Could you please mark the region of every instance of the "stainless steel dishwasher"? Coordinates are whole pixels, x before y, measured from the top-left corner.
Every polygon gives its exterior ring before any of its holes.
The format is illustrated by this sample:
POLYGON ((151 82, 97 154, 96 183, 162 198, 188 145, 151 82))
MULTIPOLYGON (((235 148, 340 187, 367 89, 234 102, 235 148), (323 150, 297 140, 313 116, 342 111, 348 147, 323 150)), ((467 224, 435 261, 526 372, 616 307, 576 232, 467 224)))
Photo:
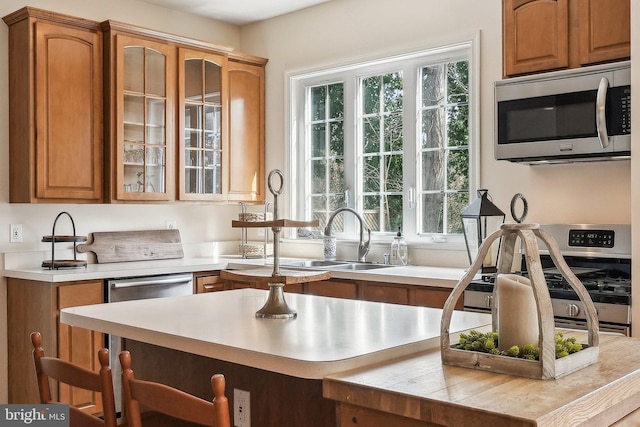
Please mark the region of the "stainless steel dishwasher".
MULTIPOLYGON (((115 302, 153 298, 190 295, 194 293, 193 284, 193 275, 189 273, 135 277, 117 278, 106 280, 105 287, 105 302, 115 302)), ((114 335, 108 335, 106 339, 110 355, 110 365, 112 370, 117 412, 121 412, 121 370, 119 360, 119 354, 122 349, 122 338, 114 335)))

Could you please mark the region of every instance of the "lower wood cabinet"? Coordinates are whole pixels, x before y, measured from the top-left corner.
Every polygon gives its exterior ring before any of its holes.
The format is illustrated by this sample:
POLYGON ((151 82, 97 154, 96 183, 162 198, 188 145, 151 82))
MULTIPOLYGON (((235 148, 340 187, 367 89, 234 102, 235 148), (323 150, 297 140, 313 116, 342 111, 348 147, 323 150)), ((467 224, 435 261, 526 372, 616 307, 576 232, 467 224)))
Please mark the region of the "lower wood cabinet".
POLYGON ((306 283, 306 294, 316 295, 321 296, 342 298, 349 299, 358 299, 358 286, 355 282, 335 280, 327 280, 323 281, 306 283))
MULTIPOLYGON (((344 279, 331 279, 327 280, 285 285, 285 293, 299 293, 337 298, 356 299, 379 302, 439 308, 443 308, 446 301, 453 289, 436 286, 390 283, 344 279)), ((269 289, 267 284, 228 281, 221 279, 219 271, 194 273, 194 279, 197 293, 247 288, 269 289)), ((459 298, 454 309, 463 310, 463 299, 459 298)))
POLYGON ((362 407, 340 403, 337 404, 338 422, 340 427, 356 426, 357 427, 374 427, 383 426, 406 427, 436 427, 440 424, 435 424, 375 410, 362 407))
POLYGON ((227 289, 227 282, 220 278, 219 271, 214 272, 198 272, 194 274, 195 293, 201 293, 221 291, 227 289))
MULTIPOLYGON (((414 286, 410 291, 410 305, 438 308, 443 308, 445 303, 453 289, 438 287, 432 287, 414 286)), ((456 303, 455 308, 457 310, 463 310, 463 299, 461 296, 456 303)))
MULTIPOLYGON (((104 303, 103 280, 54 283, 7 278, 8 364, 8 402, 18 404, 40 403, 32 356, 32 345, 29 337, 31 332, 38 331, 42 334, 43 347, 47 356, 59 357, 93 371, 98 371, 99 365, 97 354, 99 349, 104 346, 103 334, 82 328, 65 325, 59 322, 61 309, 74 306, 104 303)), ((102 409, 99 394, 60 385, 53 388, 54 399, 70 404, 90 413, 100 413, 102 409)))
POLYGON ((365 282, 360 284, 360 299, 370 301, 391 303, 409 305, 409 292, 410 288, 406 285, 397 285, 381 284, 374 282, 365 282))

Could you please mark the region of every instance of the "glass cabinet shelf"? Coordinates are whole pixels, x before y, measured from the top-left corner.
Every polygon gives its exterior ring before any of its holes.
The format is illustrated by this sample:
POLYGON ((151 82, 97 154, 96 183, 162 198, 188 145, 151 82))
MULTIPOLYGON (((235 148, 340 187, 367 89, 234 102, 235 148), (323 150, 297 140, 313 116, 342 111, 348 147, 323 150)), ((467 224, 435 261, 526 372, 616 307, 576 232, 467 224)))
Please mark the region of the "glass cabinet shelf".
POLYGON ((223 78, 226 65, 226 57, 186 49, 181 51, 180 62, 180 132, 181 138, 180 163, 181 171, 180 180, 180 198, 198 200, 224 200, 225 194, 224 175, 226 166, 224 142, 222 130, 226 112, 223 107, 225 84, 223 78))
POLYGON ((122 46, 123 82, 121 97, 122 112, 121 165, 120 186, 124 199, 168 200, 170 196, 166 193, 168 152, 170 136, 170 129, 167 125, 168 106, 172 103, 167 95, 171 92, 167 78, 170 60, 170 46, 151 42, 123 38, 122 46), (129 193, 145 193, 145 195, 129 195, 129 193))

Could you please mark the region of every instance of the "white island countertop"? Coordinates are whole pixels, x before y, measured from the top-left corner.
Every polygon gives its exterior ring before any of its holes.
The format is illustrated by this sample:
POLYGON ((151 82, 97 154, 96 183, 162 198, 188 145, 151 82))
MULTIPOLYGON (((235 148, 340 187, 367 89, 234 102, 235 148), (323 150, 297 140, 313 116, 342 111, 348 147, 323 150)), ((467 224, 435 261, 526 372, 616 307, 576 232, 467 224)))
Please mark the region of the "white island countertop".
MULTIPOLYGON (((94 330, 190 353, 301 378, 320 379, 327 375, 373 364, 416 353, 439 346, 441 310, 439 309, 285 293, 286 302, 299 313, 295 319, 261 319, 254 316, 266 301, 267 291, 252 289, 241 289, 230 291, 206 293, 181 297, 171 297, 67 308, 61 310, 60 318, 62 323, 94 330)), ((466 312, 454 312, 450 329, 452 333, 491 325, 491 315, 466 312)))

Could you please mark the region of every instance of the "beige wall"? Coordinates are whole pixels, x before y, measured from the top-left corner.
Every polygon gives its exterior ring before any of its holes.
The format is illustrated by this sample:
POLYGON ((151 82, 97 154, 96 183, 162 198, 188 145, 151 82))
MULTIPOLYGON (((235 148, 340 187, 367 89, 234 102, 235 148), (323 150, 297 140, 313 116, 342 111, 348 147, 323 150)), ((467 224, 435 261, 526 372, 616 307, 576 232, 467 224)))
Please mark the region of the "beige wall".
MULTIPOLYGON (((631 161, 631 198, 632 247, 633 260, 632 263, 632 277, 639 278, 640 276, 640 158, 636 152, 631 161)), ((640 285, 636 284, 632 292, 632 334, 636 337, 640 337, 640 285)), ((640 0, 631 0, 631 32, 632 40, 636 41, 640 40, 640 0)), ((636 108, 632 110, 632 147, 636 147, 640 142, 640 108, 636 108)), ((640 43, 632 43, 632 70, 637 70, 640 66, 640 43)), ((632 87, 636 88, 640 87, 640 73, 636 72, 632 72, 632 87)), ((640 105, 640 91, 634 89, 632 92, 632 105, 640 105)))
MULTIPOLYGON (((48 246, 40 242, 43 235, 50 235, 54 219, 59 212, 68 211, 74 218, 77 234, 85 235, 94 231, 118 231, 123 230, 165 228, 165 220, 175 220, 180 230, 183 242, 192 243, 220 240, 239 240, 239 232, 229 227, 231 220, 238 212, 238 206, 215 206, 199 204, 136 205, 33 205, 8 203, 8 105, 8 27, 0 22, 0 253, 18 251, 46 250, 48 246), (18 223, 23 225, 24 243, 9 244, 9 224, 18 223)), ((0 16, 4 16, 27 5, 97 21, 110 19, 204 40, 222 45, 239 48, 240 30, 235 26, 157 7, 134 0, 28 0, 1 0, 0 5, 0 16)), ((7 403, 6 346, 6 288, 3 278, 0 284, 0 385, 0 403, 7 403)), ((63 234, 71 231, 67 221, 61 219, 58 231, 63 230, 63 234)), ((25 336, 25 345, 29 344, 25 336)))
MULTIPOLYGON (((297 70, 344 62, 385 52, 401 51, 413 48, 422 48, 458 40, 480 31, 481 91, 480 110, 480 186, 489 189, 497 205, 508 213, 510 200, 515 193, 523 193, 529 202, 528 222, 549 223, 640 223, 640 157, 629 161, 556 165, 534 167, 494 161, 492 148, 493 128, 492 82, 501 79, 501 1, 449 0, 337 0, 302 11, 245 27, 242 31, 242 48, 270 59, 267 72, 267 169, 285 166, 287 133, 285 127, 285 73, 297 70)), ((640 0, 632 0, 632 40, 640 40, 640 0)), ((634 334, 640 337, 640 293, 634 292, 634 334)), ((632 146, 640 144, 640 109, 634 109, 632 146)), ((640 251, 640 231, 634 228, 634 255, 640 251)), ((640 73, 633 73, 633 86, 640 87, 640 73)), ((632 58, 640 58, 640 46, 635 43, 632 58)), ((632 104, 640 106, 640 95, 634 91, 632 104)), ((635 262, 633 276, 640 277, 640 263, 635 262)), ((636 67, 640 60, 634 59, 636 67)))
MULTIPOLYGON (((529 201, 529 222, 565 222, 626 223, 631 222, 631 162, 618 162, 530 167, 494 161, 492 149, 492 82, 501 78, 501 1, 453 0, 336 0, 322 5, 242 28, 158 8, 133 0, 31 0, 28 5, 96 20, 113 19, 235 47, 249 53, 270 58, 267 68, 267 170, 285 167, 285 73, 296 70, 374 56, 384 52, 406 51, 458 41, 480 33, 481 88, 480 139, 481 158, 480 185, 489 189, 497 205, 507 212, 510 199, 516 193, 523 193, 529 201)), ((8 204, 8 111, 7 26, 0 25, 0 62, 0 159, 6 159, 0 162, 0 252, 47 249, 39 241, 43 235, 50 234, 53 220, 59 211, 68 210, 75 219, 78 235, 94 231, 163 228, 166 220, 176 220, 184 242, 191 242, 237 239, 239 234, 228 226, 238 210, 236 206, 226 207, 192 204, 148 205, 140 206, 18 205, 8 204), (24 229, 24 244, 8 244, 10 223, 21 223, 24 229)), ((0 402, 6 402, 6 339, 0 341, 0 402)), ((3 284, 0 288, 0 330, 6 338, 6 289, 3 284)), ((27 4, 17 0, 3 0, 0 4, 0 15, 4 16, 27 4)), ((640 27, 638 0, 632 0, 634 10, 632 28, 640 27)), ((634 182, 638 182, 639 158, 634 158, 634 182)), ((640 202, 636 196, 632 199, 636 212, 640 212, 640 202)), ((640 139, 640 132, 635 132, 634 140, 640 139)), ((636 29, 634 39, 640 37, 636 29)), ((640 220, 639 213, 633 219, 640 220)))
POLYGON ((243 28, 242 35, 243 48, 269 59, 267 71, 267 169, 284 166, 286 141, 285 122, 285 72, 348 61, 354 58, 364 58, 381 53, 423 48, 464 39, 479 31, 481 40, 480 53, 481 68, 480 135, 481 152, 480 185, 490 190, 495 203, 508 213, 510 200, 515 193, 523 193, 529 202, 529 222, 603 223, 630 223, 630 161, 534 167, 495 161, 493 157, 492 136, 493 110, 492 83, 501 78, 501 2, 497 0, 479 2, 475 0, 336 0, 321 5, 243 28))

